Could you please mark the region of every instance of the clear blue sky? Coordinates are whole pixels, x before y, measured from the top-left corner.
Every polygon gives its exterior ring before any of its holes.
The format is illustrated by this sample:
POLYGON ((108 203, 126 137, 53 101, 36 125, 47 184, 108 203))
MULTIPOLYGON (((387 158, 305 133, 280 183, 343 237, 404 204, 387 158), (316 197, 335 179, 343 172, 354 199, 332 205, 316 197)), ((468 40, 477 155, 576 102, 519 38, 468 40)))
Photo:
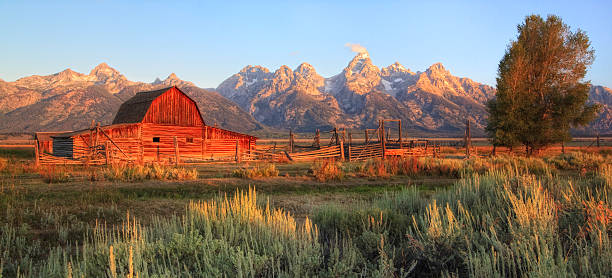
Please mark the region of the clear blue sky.
POLYGON ((354 55, 344 44, 357 43, 366 47, 376 66, 386 66, 397 61, 414 71, 422 71, 435 62, 441 62, 455 75, 468 77, 494 86, 498 63, 509 41, 516 37, 516 26, 529 14, 557 14, 571 27, 585 29, 591 40, 597 56, 587 78, 596 84, 612 87, 612 1, 503 1, 435 1, 216 1, 212 2, 188 1, 42 1, 18 1, 0 0, 0 78, 8 81, 34 74, 50 74, 69 68, 86 74, 99 62, 106 62, 132 80, 151 82, 157 77, 165 78, 171 72, 202 87, 214 87, 246 65, 262 65, 273 71, 284 64, 294 68, 302 62, 309 62, 325 77, 339 73, 354 55))

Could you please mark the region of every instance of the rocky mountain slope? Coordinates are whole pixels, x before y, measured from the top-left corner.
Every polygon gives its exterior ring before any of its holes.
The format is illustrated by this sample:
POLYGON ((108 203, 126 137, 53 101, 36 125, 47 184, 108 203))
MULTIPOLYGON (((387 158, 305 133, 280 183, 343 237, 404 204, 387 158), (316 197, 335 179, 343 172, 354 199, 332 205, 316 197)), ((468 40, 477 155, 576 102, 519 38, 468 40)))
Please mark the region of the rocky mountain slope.
POLYGON ((262 129, 262 125, 237 105, 217 93, 196 87, 193 83, 181 80, 174 73, 163 80, 157 79, 151 83, 136 82, 130 81, 116 70, 103 63, 94 68, 89 74, 82 74, 68 69, 56 74, 45 76, 30 76, 11 82, 0 81, 0 132, 24 132, 70 130, 76 130, 89 127, 92 120, 106 124, 110 124, 121 103, 138 92, 157 89, 176 85, 196 101, 206 122, 211 125, 215 124, 231 130, 246 132, 262 129))
MULTIPOLYGON (((453 75, 438 62, 424 71, 413 72, 397 62, 384 68, 379 68, 373 64, 367 51, 357 54, 339 74, 326 78, 319 75, 313 66, 304 63, 293 69, 283 66, 273 72, 261 66, 247 66, 221 83, 214 91, 200 88, 171 74, 165 79, 157 79, 151 83, 130 81, 116 70, 103 63, 94 68, 89 74, 78 73, 69 69, 53 75, 24 77, 13 82, 6 82, 0 79, 0 132, 31 132, 45 130, 74 130, 88 127, 93 119, 107 125, 111 122, 120 104, 138 92, 176 85, 196 101, 206 122, 236 131, 249 132, 262 129, 266 126, 299 131, 329 130, 336 126, 359 129, 376 127, 379 119, 400 118, 409 135, 429 134, 460 135, 463 131, 466 118, 471 121, 474 136, 483 135, 487 115, 485 103, 496 93, 493 87, 453 75)), ((601 86, 592 86, 589 101, 601 104, 602 112, 590 126, 579 131, 584 134, 612 133, 612 89, 601 86)))
POLYGON ((361 52, 354 57, 340 74, 326 79, 317 74, 314 68, 306 63, 293 70, 284 66, 272 73, 268 69, 258 66, 248 66, 219 85, 216 91, 235 102, 264 124, 280 128, 293 128, 300 131, 311 131, 317 128, 340 126, 352 128, 374 128, 380 118, 400 118, 406 127, 424 131, 457 133, 463 129, 465 119, 470 119, 475 125, 475 130, 482 130, 486 124, 485 102, 494 95, 494 88, 475 82, 467 78, 459 78, 452 75, 440 64, 434 64, 424 72, 414 73, 397 62, 381 70, 373 64, 367 52, 361 52))
MULTIPOLYGON (((397 62, 381 69, 374 65, 365 50, 356 55, 340 73, 329 78, 322 78, 310 64, 302 64, 293 71, 285 65, 273 72, 261 66, 247 66, 221 83, 216 90, 222 95, 234 101, 259 121, 269 126, 300 131, 312 131, 318 128, 330 128, 334 126, 363 129, 376 127, 379 119, 402 119, 402 124, 411 131, 419 133, 458 135, 462 134, 466 120, 470 120, 474 136, 483 135, 487 117, 486 102, 494 96, 495 88, 466 78, 453 76, 441 63, 434 64, 423 72, 413 72, 397 62)), ((598 131, 604 133, 612 133, 612 91, 608 88, 600 86, 593 86, 590 93, 590 101, 600 103, 602 107, 602 112, 597 120, 589 127, 582 129, 582 133, 592 134, 598 131)))
POLYGON ((598 132, 605 133, 609 134, 612 133, 612 89, 602 86, 592 86, 590 92, 589 98, 589 102, 595 103, 599 103, 601 105, 601 109, 600 113, 598 117, 585 131, 586 134, 591 134, 598 132))

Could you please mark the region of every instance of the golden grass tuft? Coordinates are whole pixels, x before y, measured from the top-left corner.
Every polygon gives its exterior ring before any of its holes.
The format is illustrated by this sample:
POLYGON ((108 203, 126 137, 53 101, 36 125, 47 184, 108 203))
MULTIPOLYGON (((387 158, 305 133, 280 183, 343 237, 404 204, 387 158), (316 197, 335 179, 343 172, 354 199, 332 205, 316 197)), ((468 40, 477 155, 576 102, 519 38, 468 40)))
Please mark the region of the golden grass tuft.
POLYGON ((341 163, 331 159, 327 159, 321 160, 315 162, 312 166, 310 170, 317 181, 321 182, 332 181, 339 181, 343 179, 345 175, 341 163))
POLYGON ((112 164, 112 165, 101 168, 100 169, 89 173, 89 180, 104 180, 113 181, 134 182, 148 180, 196 180, 199 174, 195 168, 187 168, 156 164, 143 165, 125 164, 112 164))
POLYGON ((232 172, 232 176, 240 178, 249 179, 265 177, 275 177, 279 175, 279 172, 274 164, 264 164, 262 165, 258 164, 253 167, 249 168, 247 167, 243 167, 236 169, 232 172))

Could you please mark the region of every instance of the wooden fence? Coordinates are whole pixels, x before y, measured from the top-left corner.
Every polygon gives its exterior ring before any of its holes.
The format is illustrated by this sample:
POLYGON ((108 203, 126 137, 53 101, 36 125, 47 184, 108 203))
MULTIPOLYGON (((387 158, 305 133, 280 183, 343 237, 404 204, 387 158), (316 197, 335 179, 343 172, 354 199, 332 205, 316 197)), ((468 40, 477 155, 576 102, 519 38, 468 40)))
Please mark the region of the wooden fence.
POLYGON ((378 143, 372 144, 367 144, 359 146, 349 146, 348 151, 348 155, 349 161, 357 161, 366 160, 372 158, 382 158, 384 152, 382 144, 378 143))
POLYGON ((344 155, 344 151, 342 145, 333 145, 335 146, 326 147, 316 150, 304 152, 292 153, 285 153, 290 161, 306 161, 311 160, 333 158, 337 158, 342 159, 344 155))

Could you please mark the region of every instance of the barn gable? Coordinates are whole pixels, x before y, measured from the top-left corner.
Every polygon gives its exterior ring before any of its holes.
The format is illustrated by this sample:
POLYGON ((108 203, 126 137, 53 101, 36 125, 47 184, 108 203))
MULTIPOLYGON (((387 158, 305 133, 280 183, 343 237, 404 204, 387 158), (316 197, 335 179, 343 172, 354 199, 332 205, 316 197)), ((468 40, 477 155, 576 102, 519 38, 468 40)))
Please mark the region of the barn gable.
POLYGON ((196 103, 178 88, 175 86, 154 91, 137 93, 136 95, 125 102, 121 105, 112 124, 129 123, 148 123, 168 125, 187 126, 204 126, 205 124, 202 118, 196 103))

